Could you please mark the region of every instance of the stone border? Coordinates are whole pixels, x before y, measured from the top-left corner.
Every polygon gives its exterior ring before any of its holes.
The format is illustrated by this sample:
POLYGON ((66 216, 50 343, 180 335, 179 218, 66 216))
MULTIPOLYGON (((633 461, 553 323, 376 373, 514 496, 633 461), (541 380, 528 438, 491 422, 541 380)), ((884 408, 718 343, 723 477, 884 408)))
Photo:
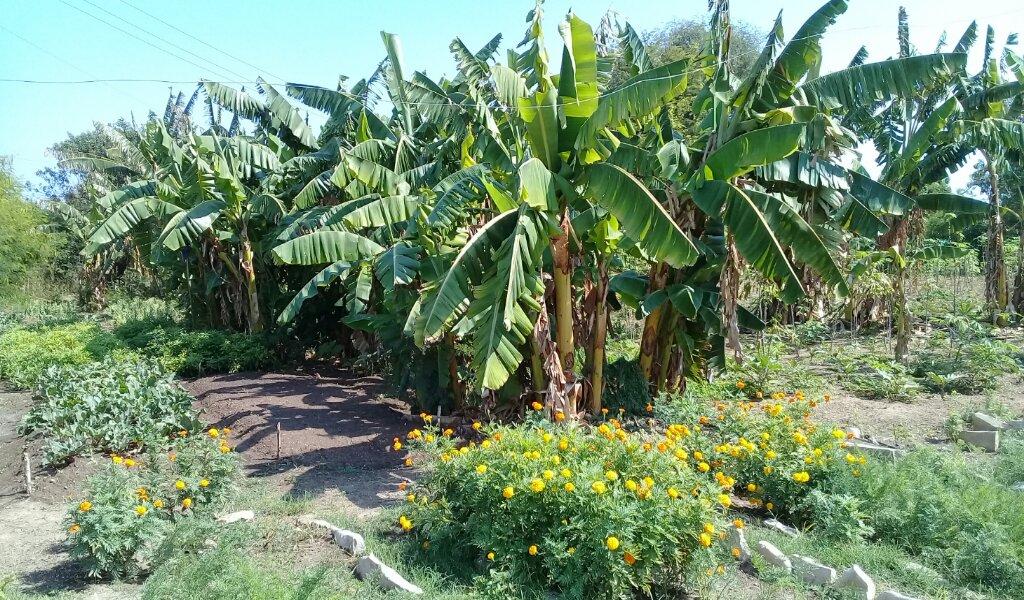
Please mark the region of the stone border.
POLYGON ((384 590, 396 589, 417 595, 423 594, 423 590, 402 577, 397 571, 384 563, 373 554, 366 554, 365 540, 359 533, 339 528, 326 521, 317 519, 310 513, 296 518, 300 524, 326 529, 330 533, 335 544, 349 555, 359 558, 354 569, 354 573, 359 579, 373 581, 384 590))

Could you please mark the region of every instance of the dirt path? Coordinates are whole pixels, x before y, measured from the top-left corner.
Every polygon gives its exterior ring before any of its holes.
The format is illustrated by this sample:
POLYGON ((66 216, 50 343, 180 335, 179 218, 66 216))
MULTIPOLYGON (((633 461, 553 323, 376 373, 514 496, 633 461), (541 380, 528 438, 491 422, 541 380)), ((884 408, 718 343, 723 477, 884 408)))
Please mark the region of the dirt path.
POLYGON ((209 376, 183 382, 196 398, 196 407, 202 411, 202 418, 217 428, 230 427, 231 437, 245 461, 246 473, 249 477, 264 478, 283 494, 296 497, 309 496, 333 500, 337 496, 356 516, 371 512, 397 497, 397 485, 406 479, 408 472, 398 454, 387 450, 395 437, 404 437, 411 426, 397 413, 407 410, 406 405, 385 397, 388 388, 379 377, 359 377, 345 371, 332 370, 323 372, 268 372, 209 376), (281 427, 281 458, 277 459, 277 425, 281 427))

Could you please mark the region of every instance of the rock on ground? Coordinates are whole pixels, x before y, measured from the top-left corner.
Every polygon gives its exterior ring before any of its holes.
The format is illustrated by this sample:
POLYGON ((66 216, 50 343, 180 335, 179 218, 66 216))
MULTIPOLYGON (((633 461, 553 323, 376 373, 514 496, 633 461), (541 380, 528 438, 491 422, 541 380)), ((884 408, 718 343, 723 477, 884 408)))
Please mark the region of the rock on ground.
POLYGON ((859 565, 853 565, 842 574, 835 583, 835 588, 854 590, 858 592, 858 597, 868 600, 875 600, 876 592, 876 588, 874 582, 863 570, 859 565))
POLYGON ((789 559, 784 553, 771 543, 766 541, 760 541, 757 546, 757 550, 761 555, 765 561, 772 565, 783 569, 787 572, 792 572, 792 565, 789 559))
POLYGON ((1006 429, 1006 425, 1001 419, 981 412, 974 412, 971 418, 971 429, 978 431, 1001 431, 1006 429))
POLYGON ((797 555, 792 555, 791 559, 794 574, 802 580, 813 585, 831 585, 835 580, 837 575, 836 570, 809 557, 797 555))
POLYGON ((217 518, 217 521, 225 523, 233 523, 239 521, 252 521, 255 517, 255 512, 248 510, 243 510, 224 515, 217 518))
POLYGON ((393 569, 371 554, 360 558, 356 566, 356 575, 363 580, 376 579, 381 587, 385 589, 396 589, 419 595, 423 593, 422 589, 409 582, 393 569))
POLYGON ((962 441, 972 446, 978 447, 990 452, 998 452, 1000 441, 1000 435, 998 431, 980 431, 962 430, 959 436, 962 441))
POLYGON ((347 530, 334 528, 332 534, 334 541, 341 549, 354 556, 362 555, 366 549, 364 538, 360 534, 347 530))
POLYGON ((768 519, 763 522, 763 526, 773 529, 790 537, 798 537, 801 533, 796 529, 785 524, 775 519, 768 519))

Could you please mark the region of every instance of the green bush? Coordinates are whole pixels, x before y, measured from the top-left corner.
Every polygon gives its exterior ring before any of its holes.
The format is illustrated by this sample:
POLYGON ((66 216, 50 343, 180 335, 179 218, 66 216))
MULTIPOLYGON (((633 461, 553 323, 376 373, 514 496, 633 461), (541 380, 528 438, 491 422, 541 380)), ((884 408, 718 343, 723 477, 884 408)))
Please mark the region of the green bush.
POLYGON ((120 346, 115 337, 99 328, 95 323, 79 322, 66 325, 29 329, 17 328, 0 335, 0 379, 10 380, 16 387, 25 389, 34 387, 40 376, 51 366, 76 366, 92 362, 109 354, 120 346))
POLYGON ((90 577, 136 578, 148 569, 165 535, 172 529, 174 521, 206 513, 230 488, 238 461, 221 432, 215 437, 202 432, 182 432, 165 451, 159 452, 151 448, 145 459, 114 456, 106 468, 88 480, 83 499, 70 509, 66 518, 73 557, 82 561, 90 577))
POLYGON ((37 401, 23 420, 19 428, 22 433, 39 433, 48 440, 43 463, 59 463, 74 455, 95 451, 125 451, 148 446, 160 447, 172 432, 196 428, 197 424, 191 408, 191 397, 156 364, 149 362, 126 362, 108 358, 101 362, 70 366, 51 366, 38 378, 37 401))
POLYGON ((410 444, 426 457, 427 469, 418 486, 407 490, 409 505, 399 524, 425 546, 424 552, 444 559, 447 564, 479 564, 490 581, 515 581, 520 589, 557 589, 566 598, 622 598, 678 576, 699 555, 714 553, 727 556, 716 529, 721 513, 721 489, 670 453, 645 451, 641 440, 617 427, 613 420, 596 428, 547 422, 533 416, 520 426, 484 428, 485 441, 467 446, 433 429, 410 432, 410 444))
POLYGON ((183 375, 200 375, 208 373, 235 372, 265 368, 271 364, 272 354, 262 338, 241 333, 216 330, 190 330, 177 325, 161 316, 148 319, 132 320, 115 329, 115 334, 126 347, 159 361, 165 369, 183 375))
POLYGON ((614 414, 618 414, 620 408, 632 415, 646 414, 650 396, 648 384, 635 358, 628 360, 623 358, 607 364, 604 369, 605 383, 604 400, 603 405, 614 414))

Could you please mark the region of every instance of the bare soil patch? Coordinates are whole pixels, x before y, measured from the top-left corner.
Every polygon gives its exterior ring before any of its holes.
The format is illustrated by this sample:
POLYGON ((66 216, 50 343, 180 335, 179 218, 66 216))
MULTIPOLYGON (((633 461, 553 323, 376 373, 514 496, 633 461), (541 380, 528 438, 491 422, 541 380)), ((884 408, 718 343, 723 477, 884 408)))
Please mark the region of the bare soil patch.
POLYGON ((202 418, 214 427, 231 429, 230 438, 243 458, 247 475, 267 479, 273 487, 290 496, 340 495, 356 514, 375 510, 396 497, 397 485, 410 475, 401 454, 390 450, 394 437, 404 437, 410 426, 400 413, 409 411, 407 405, 386 397, 388 388, 380 377, 359 377, 348 371, 328 370, 230 374, 204 377, 182 382, 196 398, 195 406, 203 412, 202 418), (277 459, 277 426, 281 428, 281 457, 277 459))

